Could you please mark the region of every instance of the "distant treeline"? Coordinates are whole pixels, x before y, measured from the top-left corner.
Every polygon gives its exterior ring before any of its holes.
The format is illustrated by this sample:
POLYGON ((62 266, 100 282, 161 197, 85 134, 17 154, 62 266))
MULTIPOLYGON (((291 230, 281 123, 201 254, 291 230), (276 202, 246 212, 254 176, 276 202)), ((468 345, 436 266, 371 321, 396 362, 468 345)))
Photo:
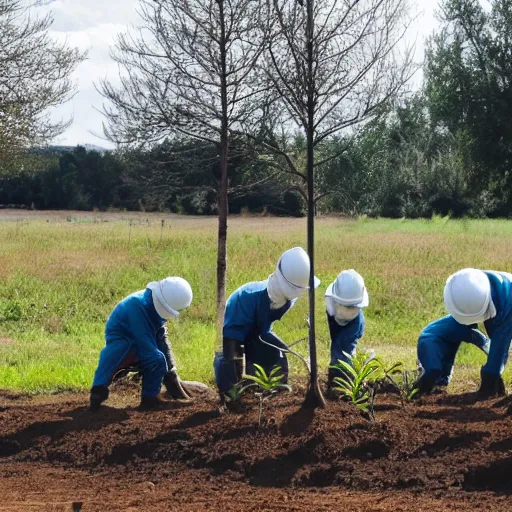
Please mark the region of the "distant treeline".
MULTIPOLYGON (((387 105, 374 120, 358 130, 323 145, 316 154, 327 163, 318 167, 315 178, 317 193, 322 197, 317 206, 318 211, 358 215, 397 217, 429 217, 433 214, 480 217, 487 216, 510 217, 512 212, 512 55, 508 41, 512 30, 512 0, 493 0, 490 10, 484 10, 478 2, 447 1, 443 2, 442 20, 438 31, 427 42, 423 86, 420 92, 399 104, 387 105)), ((104 153, 79 147, 69 150, 58 148, 33 152, 15 164, 0 165, 0 204, 33 206, 38 209, 95 209, 166 210, 191 214, 215 214, 219 159, 217 148, 189 140, 162 142, 148 150, 129 149, 104 153)), ((266 212, 277 215, 304 215, 305 207, 299 185, 264 148, 239 136, 231 142, 229 169, 230 181, 230 212, 266 212)), ((289 142, 290 158, 300 163, 305 157, 304 140, 299 137, 289 142)))
MULTIPOLYGON (((214 148, 207 148, 212 154, 205 154, 205 148, 199 148, 197 153, 176 157, 174 151, 185 150, 190 152, 190 144, 184 144, 178 148, 174 145, 170 154, 169 144, 164 143, 148 151, 105 151, 87 150, 81 146, 65 149, 52 147, 34 152, 24 159, 20 159, 16 170, 11 169, 0 176, 0 206, 52 209, 104 210, 115 209, 154 211, 169 211, 187 214, 210 215, 216 214, 216 164, 214 148)), ((273 215, 302 216, 304 212, 304 205, 299 195, 271 176, 259 177, 246 185, 243 180, 250 180, 255 165, 244 162, 250 155, 232 161, 233 191, 230 198, 230 213, 251 212, 267 212, 273 215)))

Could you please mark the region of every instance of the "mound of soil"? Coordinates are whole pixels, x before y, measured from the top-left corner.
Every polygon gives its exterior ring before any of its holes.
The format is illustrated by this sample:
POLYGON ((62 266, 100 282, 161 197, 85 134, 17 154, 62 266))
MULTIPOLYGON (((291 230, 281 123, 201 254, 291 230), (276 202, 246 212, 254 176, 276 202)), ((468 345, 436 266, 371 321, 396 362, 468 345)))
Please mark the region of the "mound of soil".
POLYGON ((374 424, 368 422, 346 402, 330 402, 326 408, 313 411, 301 407, 303 392, 281 395, 266 404, 262 427, 257 425, 257 409, 253 403, 244 414, 222 413, 213 399, 191 403, 169 402, 164 411, 142 412, 131 405, 137 402, 136 389, 117 388, 119 403, 110 403, 94 414, 86 410, 87 397, 78 395, 55 397, 45 401, 4 395, 0 400, 0 492, 15 511, 18 503, 28 504, 25 486, 48 498, 48 487, 66 495, 65 510, 94 510, 169 510, 329 510, 361 510, 364 502, 368 510, 507 510, 508 495, 512 493, 512 430, 507 401, 476 402, 473 395, 445 395, 426 398, 402 408, 396 395, 380 396, 374 424), (97 504, 98 496, 106 487, 123 493, 109 502, 105 497, 97 504), (82 496, 81 501, 69 498, 73 492, 82 496))

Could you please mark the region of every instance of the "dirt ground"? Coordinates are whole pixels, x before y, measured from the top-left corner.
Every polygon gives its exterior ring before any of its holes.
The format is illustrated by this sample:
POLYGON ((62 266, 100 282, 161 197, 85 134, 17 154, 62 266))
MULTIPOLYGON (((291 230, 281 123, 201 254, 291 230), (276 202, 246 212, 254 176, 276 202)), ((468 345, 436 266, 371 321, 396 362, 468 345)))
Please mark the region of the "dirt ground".
POLYGON ((402 407, 396 396, 379 395, 375 424, 365 420, 346 403, 329 402, 326 409, 312 411, 301 409, 302 390, 282 395, 267 405, 263 427, 257 427, 257 410, 253 407, 245 414, 222 414, 213 399, 193 403, 169 402, 164 410, 149 413, 137 410, 137 387, 113 386, 108 404, 95 414, 87 411, 87 396, 82 394, 29 397, 0 392, 0 511, 165 511, 307 511, 411 511, 512 510, 512 417, 508 413, 509 399, 476 403, 473 395, 436 395, 402 407))

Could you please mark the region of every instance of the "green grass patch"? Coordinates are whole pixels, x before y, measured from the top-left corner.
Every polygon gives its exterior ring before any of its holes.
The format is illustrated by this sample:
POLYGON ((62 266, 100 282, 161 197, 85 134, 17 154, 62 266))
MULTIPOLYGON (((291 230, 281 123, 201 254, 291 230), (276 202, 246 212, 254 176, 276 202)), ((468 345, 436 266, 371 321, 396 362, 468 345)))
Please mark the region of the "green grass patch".
MULTIPOLYGON (((170 325, 170 337, 182 378, 213 382, 212 363, 216 337, 215 328, 216 218, 167 217, 163 232, 159 216, 132 215, 125 218, 104 216, 99 223, 91 213, 90 222, 42 221, 35 219, 22 222, 0 221, 0 388, 33 392, 44 392, 89 388, 103 342, 103 330, 108 315, 117 302, 133 291, 144 288, 148 282, 170 275, 181 275, 191 283, 194 293, 193 306, 170 325)), ((366 309, 367 327, 362 346, 375 349, 387 361, 402 360, 407 367, 415 367, 417 335, 426 324, 444 314, 442 293, 445 280, 452 272, 467 266, 512 271, 512 222, 501 220, 452 220, 436 217, 431 220, 360 219, 347 221, 334 218, 318 219, 316 225, 316 272, 322 283, 316 294, 317 332, 321 372, 328 371, 329 339, 323 299, 324 290, 342 269, 354 268, 365 277, 370 296, 370 306, 366 309)), ((229 225, 228 272, 228 294, 245 282, 265 279, 271 273, 280 254, 293 245, 305 246, 305 219, 232 218, 229 225)), ((468 389, 476 385, 483 355, 473 346, 464 346, 458 355, 453 390, 468 389)), ((275 325, 276 332, 288 343, 307 336, 307 298, 302 297, 294 309, 275 325)), ((292 372, 303 373, 302 364, 291 357, 292 372)), ((512 372, 508 368, 504 377, 510 383, 512 372)), ((308 346, 303 342, 300 350, 305 354, 308 346)))

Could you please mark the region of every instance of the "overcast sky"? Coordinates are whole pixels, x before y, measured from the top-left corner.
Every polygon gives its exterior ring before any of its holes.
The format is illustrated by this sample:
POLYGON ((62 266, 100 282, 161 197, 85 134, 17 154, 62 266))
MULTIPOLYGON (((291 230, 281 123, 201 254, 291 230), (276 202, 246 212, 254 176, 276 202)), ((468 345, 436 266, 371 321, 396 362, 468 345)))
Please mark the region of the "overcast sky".
MULTIPOLYGON (((114 82, 117 76, 117 68, 109 56, 109 48, 114 42, 117 34, 127 30, 129 26, 138 24, 137 6, 139 0, 55 0, 50 5, 39 10, 50 9, 55 20, 52 29, 56 37, 67 38, 72 45, 88 51, 88 59, 77 68, 74 78, 79 91, 72 100, 55 111, 54 116, 66 119, 72 116, 74 121, 71 127, 54 142, 67 145, 93 144, 105 147, 111 147, 109 143, 96 136, 102 134, 102 126, 103 116, 95 109, 100 109, 103 99, 96 91, 94 85, 101 78, 107 77, 114 82)), ((423 59, 423 40, 435 27, 434 11, 437 5, 437 0, 418 0, 420 6, 416 9, 420 12, 409 37, 417 40, 417 60, 423 59)))

